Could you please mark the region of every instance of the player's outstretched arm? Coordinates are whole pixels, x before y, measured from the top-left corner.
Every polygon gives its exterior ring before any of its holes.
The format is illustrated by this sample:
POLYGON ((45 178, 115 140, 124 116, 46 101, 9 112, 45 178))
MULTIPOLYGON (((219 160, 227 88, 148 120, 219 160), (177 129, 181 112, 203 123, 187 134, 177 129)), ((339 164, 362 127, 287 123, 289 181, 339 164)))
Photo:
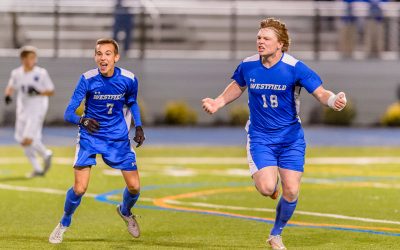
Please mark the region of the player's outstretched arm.
POLYGON ((241 96, 241 94, 245 91, 246 87, 241 87, 235 82, 237 81, 232 81, 226 88, 221 95, 214 99, 210 98, 205 98, 202 100, 202 104, 203 110, 210 114, 214 114, 216 112, 221 108, 232 102, 241 96))
POLYGON ((332 92, 323 88, 322 86, 319 86, 312 94, 319 102, 331 108, 336 111, 340 111, 346 106, 347 102, 346 96, 344 92, 340 92, 336 95, 332 92))

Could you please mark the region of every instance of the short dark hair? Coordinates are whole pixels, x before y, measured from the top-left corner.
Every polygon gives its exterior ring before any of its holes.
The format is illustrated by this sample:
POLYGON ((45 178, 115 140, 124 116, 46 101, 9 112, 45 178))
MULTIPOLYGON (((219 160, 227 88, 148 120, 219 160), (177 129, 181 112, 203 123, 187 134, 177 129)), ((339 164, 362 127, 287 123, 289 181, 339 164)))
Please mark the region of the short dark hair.
MULTIPOLYGON (((96 41, 96 48, 97 46, 97 45, 106 44, 113 44, 114 48, 115 51, 114 51, 116 55, 119 54, 119 46, 117 42, 113 39, 109 38, 101 38, 96 41)), ((95 53, 97 52, 95 47, 95 53)))
POLYGON ((30 46, 22 46, 24 47, 20 48, 20 58, 24 58, 28 56, 31 53, 35 55, 37 55, 37 51, 36 47, 30 46))

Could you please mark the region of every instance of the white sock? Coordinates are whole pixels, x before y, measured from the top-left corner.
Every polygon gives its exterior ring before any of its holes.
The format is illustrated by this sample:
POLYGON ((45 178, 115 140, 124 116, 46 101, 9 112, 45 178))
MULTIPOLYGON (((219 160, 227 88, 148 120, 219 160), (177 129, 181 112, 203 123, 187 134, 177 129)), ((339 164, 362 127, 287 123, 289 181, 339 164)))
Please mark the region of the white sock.
POLYGON ((35 140, 31 145, 36 152, 42 157, 45 159, 46 158, 53 153, 52 152, 52 151, 46 148, 43 143, 39 140, 35 140))
POLYGON ((35 151, 33 147, 31 146, 26 146, 28 147, 24 147, 25 154, 32 165, 35 171, 37 172, 41 172, 43 171, 41 165, 40 165, 38 160, 35 154, 35 151))

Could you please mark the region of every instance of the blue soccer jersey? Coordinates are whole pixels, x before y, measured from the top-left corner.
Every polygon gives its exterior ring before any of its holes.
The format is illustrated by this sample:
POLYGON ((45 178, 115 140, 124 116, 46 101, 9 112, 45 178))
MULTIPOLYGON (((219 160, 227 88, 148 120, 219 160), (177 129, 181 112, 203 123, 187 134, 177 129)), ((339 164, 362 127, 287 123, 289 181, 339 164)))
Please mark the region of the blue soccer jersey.
MULTIPOLYGON (((128 107, 137 106, 138 79, 131 72, 121 68, 115 67, 113 76, 109 77, 102 76, 97 68, 88 71, 81 76, 65 113, 65 120, 75 124, 79 124, 80 117, 75 114, 75 111, 79 106, 82 100, 85 99, 85 108, 83 117, 92 118, 96 120, 100 125, 100 129, 95 133, 90 135, 99 138, 110 140, 115 140, 128 139, 128 135, 129 129, 125 121, 123 108, 126 104, 128 107)), ((80 131, 80 136, 85 137, 89 136, 89 132, 81 126, 80 131)))
POLYGON ((315 89, 323 83, 319 76, 302 62, 288 54, 284 53, 280 61, 270 68, 265 67, 261 61, 260 55, 256 54, 243 60, 237 68, 232 77, 240 86, 248 88, 248 103, 250 114, 248 132, 250 141, 271 144, 283 144, 290 143, 304 136, 300 121, 298 114, 299 110, 299 96, 302 86, 311 94, 315 89))

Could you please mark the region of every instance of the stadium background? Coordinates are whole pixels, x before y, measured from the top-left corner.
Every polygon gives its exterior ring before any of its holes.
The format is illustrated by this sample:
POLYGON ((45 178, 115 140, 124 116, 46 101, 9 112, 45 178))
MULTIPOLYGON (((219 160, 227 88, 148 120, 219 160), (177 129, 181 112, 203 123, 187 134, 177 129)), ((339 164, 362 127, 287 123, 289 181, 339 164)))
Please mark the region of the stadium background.
MULTIPOLYGON (((356 3, 356 13, 359 17, 359 36, 353 58, 344 61, 338 49, 339 31, 345 6, 342 1, 285 1, 284 8, 281 1, 132 1, 123 1, 134 21, 130 50, 124 55, 119 65, 133 71, 139 77, 141 101, 148 123, 152 124, 163 115, 166 103, 173 100, 183 100, 197 112, 199 124, 209 124, 219 120, 226 120, 229 107, 213 118, 201 112, 200 100, 206 96, 215 96, 226 86, 235 67, 243 58, 255 53, 255 34, 260 19, 269 16, 279 17, 287 23, 291 37, 290 53, 307 63, 321 75, 327 88, 336 91, 345 91, 355 106, 357 114, 353 124, 364 126, 377 125, 389 105, 397 100, 396 92, 400 77, 398 57, 399 38, 398 3, 390 2, 382 5, 385 15, 385 49, 379 58, 367 59, 364 50, 362 25, 368 13, 368 6, 364 3, 356 3)), ((50 108, 46 120, 47 124, 61 124, 64 109, 80 74, 86 70, 95 67, 92 58, 94 41, 100 37, 112 37, 114 20, 114 0, 86 1, 46 0, 34 2, 21 0, 16 1, 6 0, 0 2, 0 29, 3 33, 0 39, 1 85, 6 86, 10 70, 19 65, 18 50, 20 45, 29 44, 39 47, 40 64, 47 68, 56 86, 56 95, 50 99, 50 108)), ((316 114, 311 111, 319 105, 304 90, 301 96, 301 117, 305 125, 316 114)), ((14 107, 0 107, 0 124, 12 125, 14 117, 14 107)), ((245 104, 247 98, 242 96, 240 103, 245 104)))
MULTIPOLYGON (((284 239, 288 249, 395 249, 399 247, 400 219, 398 194, 400 177, 399 164, 400 129, 380 127, 380 120, 389 105, 396 102, 399 82, 399 6, 396 1, 383 4, 385 16, 385 49, 379 58, 368 58, 364 52, 362 24, 368 14, 366 3, 356 3, 356 13, 360 18, 360 36, 352 59, 343 59, 338 49, 338 35, 345 6, 341 1, 264 1, 124 0, 135 19, 131 47, 118 65, 134 71, 140 79, 140 95, 147 122, 145 128, 147 139, 144 146, 136 150, 141 174, 142 195, 135 211, 138 215, 144 236, 133 242, 115 213, 115 205, 121 198, 123 183, 119 173, 108 168, 99 158, 87 193, 61 248, 78 249, 266 249, 264 240, 273 221, 275 201, 259 197, 248 174, 244 145, 246 136, 242 126, 230 127, 215 125, 229 119, 229 106, 214 118, 201 111, 201 99, 206 96, 216 96, 226 86, 235 67, 245 57, 255 53, 255 36, 260 19, 270 16, 279 17, 288 24, 292 40, 291 54, 303 60, 320 74, 329 90, 346 92, 355 107, 357 115, 351 127, 311 126, 315 108, 322 109, 314 98, 303 91, 301 97, 301 116, 309 144, 299 206, 289 227, 285 230, 284 239), (186 127, 157 126, 169 101, 183 100, 198 113, 198 126, 186 127)), ((13 139, 13 124, 15 117, 15 106, 0 105, 0 213, 0 249, 59 249, 48 244, 48 237, 61 213, 66 192, 73 180, 72 167, 76 128, 63 122, 63 114, 73 89, 81 73, 95 67, 92 57, 96 38, 112 36, 115 0, 0 0, 0 87, 5 88, 11 70, 19 65, 18 48, 28 43, 39 48, 39 65, 47 69, 55 84, 57 94, 51 98, 43 140, 54 152, 54 166, 45 178, 26 179, 25 175, 31 168, 21 149, 13 139)), ((237 102, 246 105, 245 95, 237 102)))

